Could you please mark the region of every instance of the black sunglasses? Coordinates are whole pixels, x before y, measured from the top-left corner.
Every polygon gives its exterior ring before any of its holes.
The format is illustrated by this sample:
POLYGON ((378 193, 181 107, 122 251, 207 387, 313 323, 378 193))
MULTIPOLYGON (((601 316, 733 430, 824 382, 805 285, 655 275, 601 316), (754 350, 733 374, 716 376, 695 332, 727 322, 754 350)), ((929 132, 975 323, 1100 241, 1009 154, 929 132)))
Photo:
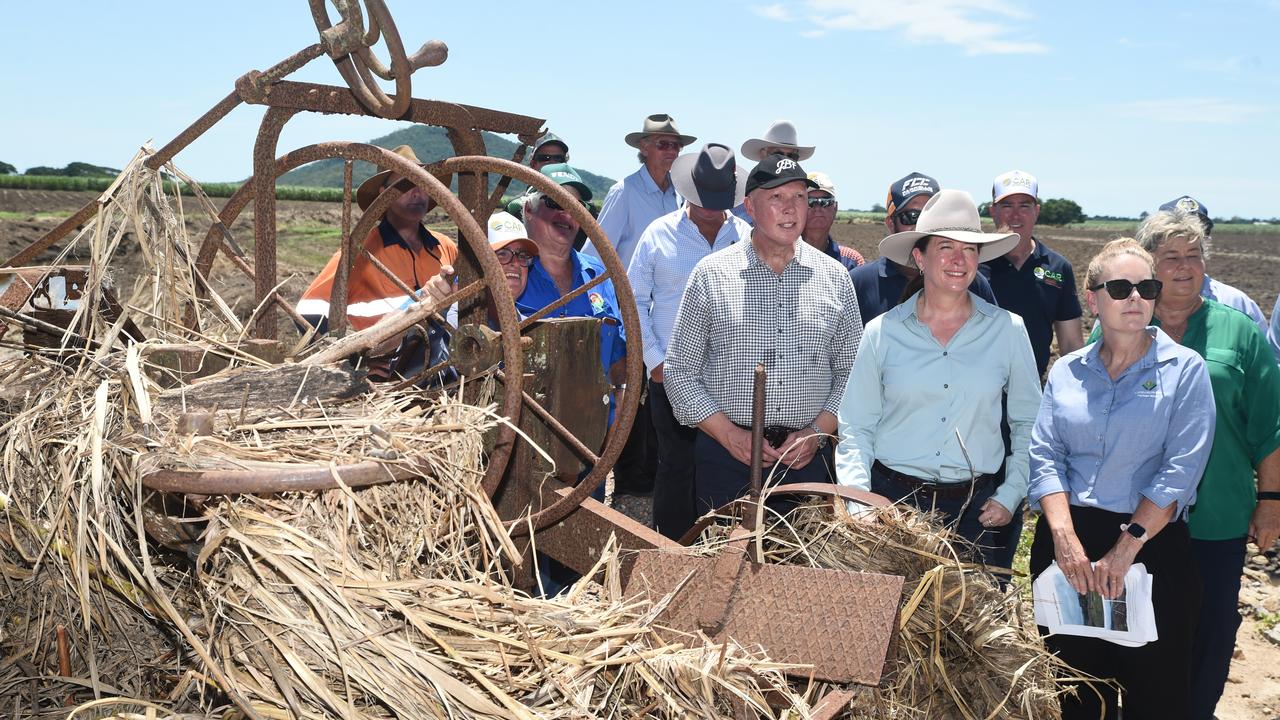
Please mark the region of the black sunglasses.
POLYGON ((904 225, 916 225, 921 213, 921 209, 904 209, 895 213, 894 217, 899 224, 904 225))
MULTIPOLYGON (((561 211, 566 209, 546 195, 542 195, 541 200, 545 207, 554 211, 561 211)), ((583 206, 585 207, 587 203, 582 202, 583 206)))
POLYGON ((1157 279, 1145 279, 1136 284, 1126 279, 1113 279, 1089 288, 1092 292, 1105 288, 1108 295, 1116 301, 1128 299, 1135 288, 1136 288, 1140 297, 1146 300, 1155 300, 1161 292, 1163 283, 1157 279))
POLYGON ((567 161, 567 154, 536 154, 532 157, 535 162, 550 163, 563 163, 567 161))
POLYGON ((808 207, 813 208, 825 208, 833 206, 837 203, 835 198, 808 198, 808 207))

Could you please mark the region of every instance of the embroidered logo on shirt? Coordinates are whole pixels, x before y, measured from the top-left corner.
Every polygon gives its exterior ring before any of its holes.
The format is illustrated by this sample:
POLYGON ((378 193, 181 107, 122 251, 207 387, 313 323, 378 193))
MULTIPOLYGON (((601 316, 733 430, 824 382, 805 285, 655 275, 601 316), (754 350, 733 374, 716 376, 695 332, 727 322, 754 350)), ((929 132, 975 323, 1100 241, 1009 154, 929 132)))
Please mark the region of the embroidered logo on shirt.
POLYGON ((605 307, 605 302, 602 296, 596 292, 591 292, 588 296, 593 312, 599 313, 604 311, 605 307))
POLYGON ((1063 280, 1062 274, 1051 271, 1041 265, 1033 270, 1033 275, 1039 280, 1053 287, 1060 287, 1063 280))
POLYGON ((1143 388, 1149 391, 1153 390, 1156 386, 1156 383, 1152 380, 1148 380, 1142 384, 1143 388))

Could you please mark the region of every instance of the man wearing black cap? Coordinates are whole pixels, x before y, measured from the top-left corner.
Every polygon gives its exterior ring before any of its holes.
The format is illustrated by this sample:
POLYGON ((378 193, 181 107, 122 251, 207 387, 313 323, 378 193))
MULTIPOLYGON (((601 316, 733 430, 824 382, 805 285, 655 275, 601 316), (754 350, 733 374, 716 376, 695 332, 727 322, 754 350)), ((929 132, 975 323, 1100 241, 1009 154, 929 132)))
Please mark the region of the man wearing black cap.
MULTIPOLYGON (((1238 310, 1249 316, 1266 336, 1268 330, 1268 324, 1258 304, 1244 292, 1232 286, 1211 277, 1206 270, 1201 291, 1202 296, 1238 310)), ((1180 212, 1197 216, 1205 230, 1203 246, 1207 248, 1211 242, 1211 236, 1214 225, 1206 207, 1190 196, 1185 195, 1158 206, 1160 211, 1180 212)))
MULTIPOLYGON (((543 167, 552 164, 569 164, 569 149, 567 144, 563 139, 551 132, 547 132, 537 139, 533 146, 533 153, 530 159, 529 166, 532 170, 540 172, 543 167)), ((535 192, 533 188, 529 186, 524 194, 509 201, 506 210, 518 219, 522 219, 523 208, 529 196, 535 192)), ((576 242, 575 249, 581 249, 582 242, 576 242)), ((580 238, 585 242, 585 235, 579 232, 580 238)))
POLYGON ((697 518, 694 497, 694 429, 682 425, 675 419, 664 385, 664 361, 674 322, 688 279, 696 264, 703 258, 750 236, 751 226, 728 211, 743 200, 747 171, 738 167, 732 149, 712 142, 696 153, 682 155, 674 161, 671 171, 672 183, 687 202, 683 208, 662 216, 649 225, 638 241, 628 273, 636 299, 643 338, 645 364, 649 372, 648 403, 657 438, 658 460, 653 493, 653 519, 655 528, 668 537, 678 540, 697 518))
MULTIPOLYGON (((884 257, 852 269, 850 274, 857 298, 862 321, 866 323, 899 304, 908 282, 918 274, 916 268, 899 265, 884 257)), ((886 214, 884 221, 888 234, 892 234, 914 230, 921 210, 927 202, 940 188, 936 179, 918 172, 914 172, 890 184, 886 201, 886 214)), ((994 305, 996 300, 987 280, 978 274, 968 290, 994 305)))
POLYGON ((694 267, 678 312, 664 364, 665 385, 675 416, 681 423, 699 428, 694 447, 696 499, 700 512, 716 508, 740 496, 748 487, 751 445, 751 411, 754 368, 762 362, 768 374, 765 413, 766 439, 763 455, 766 475, 775 471, 787 482, 832 482, 830 438, 836 430, 838 409, 862 333, 862 324, 851 282, 843 266, 801 239, 807 212, 808 190, 815 186, 798 162, 779 153, 765 157, 747 177, 745 206, 755 222, 749 240, 706 257, 694 267))

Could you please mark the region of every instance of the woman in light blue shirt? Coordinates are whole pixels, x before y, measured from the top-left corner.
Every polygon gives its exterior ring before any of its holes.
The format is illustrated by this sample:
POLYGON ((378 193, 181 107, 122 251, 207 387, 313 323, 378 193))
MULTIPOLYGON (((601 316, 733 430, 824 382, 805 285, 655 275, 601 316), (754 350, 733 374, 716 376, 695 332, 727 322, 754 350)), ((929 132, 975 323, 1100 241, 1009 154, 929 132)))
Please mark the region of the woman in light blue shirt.
MULTIPOLYGON (((1204 359, 1150 324, 1162 283, 1154 278, 1153 258, 1132 239, 1111 241, 1087 268, 1085 297, 1101 328, 1101 340, 1060 359, 1050 371, 1030 447, 1031 473, 1028 500, 1043 512, 1032 545, 1031 570, 1036 577, 1054 560, 1078 593, 1097 592, 1114 599, 1124 591, 1124 577, 1133 563, 1142 562, 1153 578, 1152 597, 1159 640, 1138 648, 1124 647, 1101 639, 1062 635, 1048 636, 1045 644, 1071 666, 1097 677, 1114 679, 1123 689, 1125 718, 1187 718, 1192 640, 1201 591, 1185 519, 1207 462, 1214 434, 1215 405, 1204 359)), ((1118 694, 1113 687, 1098 685, 1062 698, 1063 718, 1116 718, 1118 694)))
POLYGON ((1022 319, 969 293, 979 262, 998 257, 1017 245, 1017 234, 983 234, 974 201, 963 191, 944 189, 932 197, 922 210, 915 231, 893 234, 880 243, 881 254, 899 264, 919 267, 920 291, 867 325, 840 407, 840 443, 836 451, 837 479, 841 484, 871 491, 927 511, 935 510, 982 554, 986 532, 1008 523, 1025 494, 1028 468, 1026 450, 1041 394, 1036 364, 1022 319), (1002 397, 1006 395, 1013 451, 1007 459, 1001 429, 1002 397))

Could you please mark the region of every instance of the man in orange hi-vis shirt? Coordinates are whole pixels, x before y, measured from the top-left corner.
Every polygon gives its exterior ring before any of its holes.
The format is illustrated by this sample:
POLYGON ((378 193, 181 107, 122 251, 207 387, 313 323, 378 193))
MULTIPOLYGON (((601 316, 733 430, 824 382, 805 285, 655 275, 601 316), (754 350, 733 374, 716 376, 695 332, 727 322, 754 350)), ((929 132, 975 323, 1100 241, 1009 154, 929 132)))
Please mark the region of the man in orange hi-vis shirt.
MULTIPOLYGON (((404 180, 401 186, 402 194, 391 204, 382 220, 364 239, 363 247, 386 266, 406 285, 416 291, 424 289, 429 281, 446 269, 450 275, 458 253, 455 243, 441 234, 430 231, 421 222, 434 204, 422 190, 404 180)), ((385 314, 401 307, 412 299, 362 253, 356 257, 349 278, 348 319, 354 329, 362 330, 373 325, 385 314)), ((298 312, 321 333, 326 332, 332 288, 339 261, 339 252, 335 253, 304 293, 297 306, 298 312)), ((373 175, 358 187, 356 201, 361 210, 366 210, 383 190, 391 186, 398 177, 388 170, 373 175)), ((402 144, 393 151, 397 154, 421 165, 411 147, 402 144)))

